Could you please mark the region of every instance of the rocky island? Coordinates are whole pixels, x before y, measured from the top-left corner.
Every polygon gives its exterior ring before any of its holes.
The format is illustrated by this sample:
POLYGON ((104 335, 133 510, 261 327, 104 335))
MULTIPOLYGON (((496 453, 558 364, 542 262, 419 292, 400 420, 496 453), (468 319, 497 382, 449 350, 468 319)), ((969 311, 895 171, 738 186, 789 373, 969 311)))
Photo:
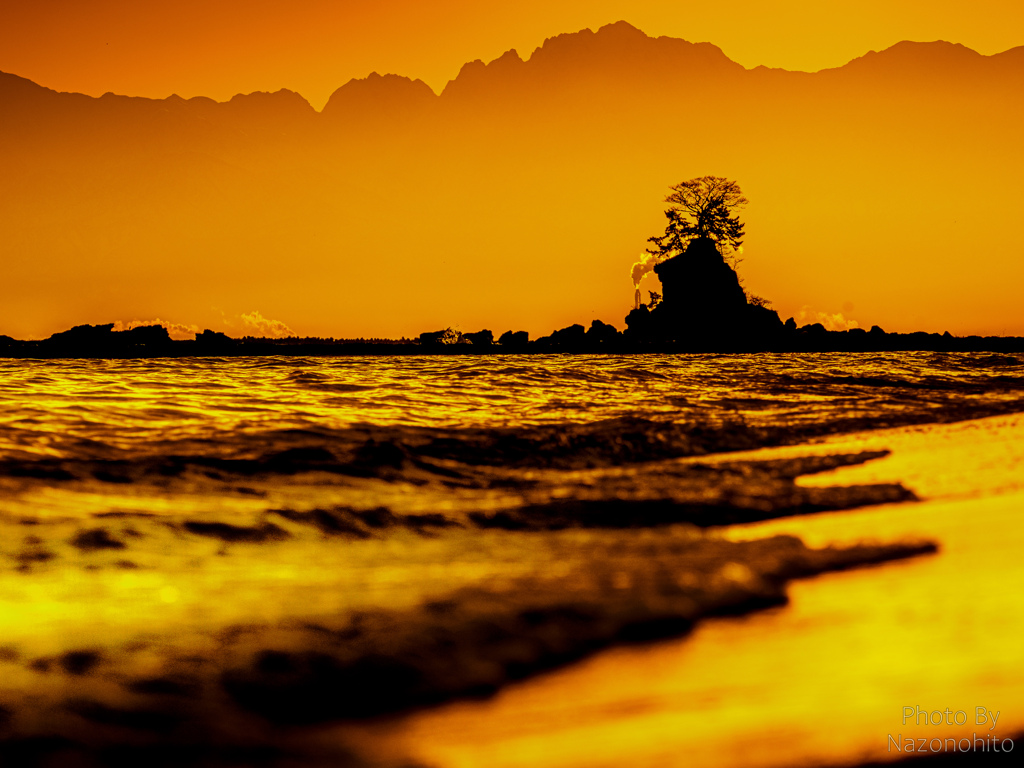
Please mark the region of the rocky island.
POLYGON ((509 330, 496 336, 490 328, 467 333, 451 328, 421 333, 417 339, 369 339, 233 337, 208 329, 187 340, 172 340, 166 328, 151 324, 117 331, 114 324, 81 325, 40 340, 23 341, 0 335, 0 358, 104 358, 226 356, 304 356, 580 353, 687 353, 965 351, 1024 352, 1024 337, 955 337, 949 333, 887 333, 876 324, 868 331, 858 328, 830 332, 820 322, 799 327, 792 316, 784 323, 768 301, 745 291, 735 267, 744 232, 736 211, 747 203, 737 183, 721 177, 703 176, 672 186, 665 215, 668 221, 664 234, 648 238, 651 245, 632 271, 636 301, 625 319, 625 330, 595 319, 588 328, 576 323, 531 341, 527 332, 509 330), (639 285, 643 276, 652 271, 660 278, 663 294, 652 292, 650 304, 641 303, 639 285))

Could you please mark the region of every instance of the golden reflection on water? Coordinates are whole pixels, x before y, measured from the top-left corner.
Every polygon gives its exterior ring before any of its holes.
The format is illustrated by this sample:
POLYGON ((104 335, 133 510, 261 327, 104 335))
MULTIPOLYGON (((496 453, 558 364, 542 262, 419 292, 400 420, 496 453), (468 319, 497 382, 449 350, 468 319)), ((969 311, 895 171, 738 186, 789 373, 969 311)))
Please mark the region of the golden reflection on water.
POLYGON ((34 658, 88 646, 130 652, 141 638, 187 649, 215 643, 215 635, 226 627, 348 615, 354 610, 379 608, 402 609, 444 594, 449 590, 490 577, 513 578, 519 573, 558 567, 554 552, 546 548, 510 547, 508 541, 485 535, 458 535, 429 539, 399 532, 385 540, 335 542, 296 533, 295 539, 264 545, 241 544, 226 546, 218 541, 187 539, 171 528, 147 527, 145 539, 130 548, 131 568, 117 567, 124 551, 96 552, 83 557, 65 543, 75 529, 71 525, 54 531, 46 546, 67 565, 36 569, 29 575, 9 575, 0 582, 0 647, 16 647, 21 657, 34 658))
MULTIPOLYGON (((82 452, 146 451, 177 441, 218 441, 227 436, 283 429, 340 428, 362 423, 430 427, 461 426, 493 427, 591 421, 626 416, 677 420, 739 418, 749 423, 786 423, 896 412, 912 402, 942 401, 945 392, 884 387, 885 380, 969 384, 997 372, 977 363, 978 355, 921 353, 837 354, 791 355, 637 355, 627 356, 519 355, 474 357, 212 358, 162 360, 0 360, 0 456, 76 455, 82 452)), ((1000 392, 994 389, 985 398, 999 400, 1000 392)))
POLYGON ((729 537, 756 538, 777 533, 794 533, 811 545, 928 536, 941 542, 940 554, 902 563, 830 575, 792 584, 790 605, 742 618, 706 621, 690 637, 646 647, 612 649, 574 667, 516 685, 487 702, 458 703, 380 724, 336 730, 373 752, 411 753, 429 765, 450 768, 521 766, 592 768, 599 766, 741 766, 842 765, 897 758, 887 738, 1010 737, 1024 731, 1024 558, 1024 472, 1024 417, 1014 416, 940 427, 929 427, 838 439, 820 447, 821 451, 893 445, 894 456, 871 465, 839 470, 804 482, 859 482, 905 472, 917 479, 916 491, 932 499, 921 503, 786 519, 730 529, 729 537), (903 724, 904 706, 967 713, 965 726, 903 724), (977 706, 1001 713, 995 731, 975 722, 977 706))

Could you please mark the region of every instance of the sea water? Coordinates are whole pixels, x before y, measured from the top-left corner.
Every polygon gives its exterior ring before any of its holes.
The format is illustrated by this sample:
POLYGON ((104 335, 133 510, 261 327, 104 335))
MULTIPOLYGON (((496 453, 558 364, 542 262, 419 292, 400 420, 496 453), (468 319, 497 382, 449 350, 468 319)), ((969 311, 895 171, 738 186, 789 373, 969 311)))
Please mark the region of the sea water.
POLYGON ((281 433, 300 431, 340 437, 353 428, 436 428, 449 430, 454 440, 462 428, 516 430, 629 418, 663 422, 789 427, 816 425, 823 431, 846 430, 936 412, 998 411, 1000 401, 1017 398, 1024 387, 1024 358, 987 353, 916 353, 703 355, 531 355, 305 358, 301 357, 110 360, 0 360, 0 458, 59 457, 69 459, 134 457, 172 450, 226 451, 259 435, 269 448, 281 433))
MULTIPOLYGON (((303 657, 340 648, 361 616, 418 617, 421 606, 490 605, 494 595, 546 583, 572 611, 579 573, 595 573, 605 597, 651 603, 641 580, 666 571, 665 548, 722 549, 721 539, 739 536, 732 523, 834 510, 786 531, 815 540, 814 520, 849 519, 845 510, 924 497, 936 486, 904 486, 901 473, 819 488, 794 478, 843 466, 867 472, 899 442, 887 429, 1024 412, 1024 360, 1005 354, 887 354, 248 358, 152 360, 2 360, 0 373, 0 748, 5 720, 15 732, 108 743, 165 732, 180 746, 173 719, 186 717, 174 696, 192 696, 188 716, 227 726, 216 738, 269 739, 277 750, 290 738, 252 725, 230 726, 241 714, 224 702, 223 676, 253 657, 270 665, 260 673, 289 676, 273 649, 302 648, 303 657)), ((717 560, 708 589, 756 588, 741 552, 717 560)), ((645 734, 665 736, 666 721, 633 729, 628 718, 614 724, 628 753, 645 734)), ((608 680, 604 671, 544 693, 552 701, 608 680)), ((868 527, 886 541, 907 532, 891 510, 868 527)), ((572 735, 577 713, 562 709, 567 728, 533 746, 584 744, 572 735)), ((450 630, 469 655, 480 632, 471 619, 450 630)), ((469 710, 485 746, 504 728, 469 710)), ((854 595, 878 597, 894 589, 884 578, 854 595)), ((961 514, 937 527, 935 536, 957 531, 961 514)), ((629 675, 648 675, 650 659, 642 655, 629 675)), ((595 752, 584 749, 569 764, 591 765, 595 752)), ((446 765, 441 743, 423 753, 446 765)), ((942 586, 935 579, 917 585, 923 595, 942 586)), ((745 710, 725 707, 723 718, 742 718, 745 710)), ((737 730, 722 727, 719 741, 734 739, 737 730)), ((755 707, 747 726, 763 727, 755 707)), ((675 764, 652 752, 650 764, 675 764)), ((907 504, 873 509, 928 509, 907 504)), ((586 725, 608 732, 600 717, 586 725)), ((701 696, 726 696, 705 686, 701 696)))

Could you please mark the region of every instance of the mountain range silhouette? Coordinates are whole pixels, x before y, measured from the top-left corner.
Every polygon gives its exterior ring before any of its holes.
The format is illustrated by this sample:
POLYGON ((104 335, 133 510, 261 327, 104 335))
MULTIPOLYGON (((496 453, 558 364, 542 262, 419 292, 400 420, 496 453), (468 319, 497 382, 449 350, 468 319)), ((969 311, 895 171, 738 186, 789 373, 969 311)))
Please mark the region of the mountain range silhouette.
POLYGON ((439 95, 418 79, 379 73, 341 85, 319 113, 293 91, 239 95, 222 104, 203 97, 156 99, 59 93, 12 74, 0 73, 0 158, 7 178, 0 188, 5 261, 11 265, 0 291, 0 328, 15 335, 44 335, 74 323, 156 316, 209 324, 210 307, 257 307, 313 334, 359 336, 415 335, 424 327, 526 327, 534 333, 576 322, 581 311, 615 324, 632 303, 628 266, 660 224, 661 199, 668 185, 705 172, 737 178, 750 198, 748 257, 740 272, 757 293, 771 297, 784 317, 807 305, 835 312, 844 303, 884 326, 971 333, 1024 333, 1015 287, 1023 277, 1024 236, 1016 226, 1024 161, 1018 130, 1024 118, 1024 46, 988 57, 951 42, 901 43, 817 74, 739 66, 714 45, 648 35, 624 22, 550 38, 526 59, 513 50, 490 62, 468 62, 439 95))
MULTIPOLYGON (((334 120, 371 120, 382 117, 402 118, 427 109, 465 103, 495 102, 505 105, 519 97, 538 99, 554 94, 563 99, 567 86, 576 91, 590 89, 614 91, 617 86, 638 84, 645 90, 683 84, 697 92, 717 89, 722 83, 788 86, 811 83, 884 86, 895 89, 920 80, 935 84, 938 91, 982 80, 993 86, 1015 85, 1024 80, 1024 45, 987 57, 960 44, 938 41, 928 43, 904 41, 880 52, 872 51, 842 66, 808 74, 761 66, 748 70, 728 58, 717 46, 667 37, 653 38, 622 20, 593 32, 588 29, 549 38, 525 60, 513 49, 488 64, 480 60, 467 63, 438 95, 421 80, 394 74, 377 74, 350 80, 332 94, 321 114, 334 120)), ((67 117, 82 118, 89 111, 129 119, 149 109, 166 121, 191 115, 197 118, 280 125, 312 120, 317 113, 301 95, 289 90, 240 94, 223 103, 204 97, 155 99, 104 94, 99 100, 80 94, 56 92, 13 74, 0 72, 0 99, 9 117, 8 129, 30 116, 56 118, 50 110, 63 109, 67 117)))

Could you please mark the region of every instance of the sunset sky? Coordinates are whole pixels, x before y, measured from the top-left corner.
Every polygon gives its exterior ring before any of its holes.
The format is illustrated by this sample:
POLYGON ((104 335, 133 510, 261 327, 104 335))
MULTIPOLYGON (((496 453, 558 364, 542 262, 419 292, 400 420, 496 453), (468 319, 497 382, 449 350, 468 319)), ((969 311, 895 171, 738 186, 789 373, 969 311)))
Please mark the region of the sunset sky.
POLYGON ((218 107, 206 102, 137 103, 68 97, 20 103, 23 81, 0 81, 0 180, 0 263, 0 334, 36 339, 79 323, 162 321, 185 333, 205 326, 237 335, 287 327, 300 335, 397 337, 452 326, 464 331, 526 329, 534 336, 597 318, 621 328, 634 299, 629 267, 663 225, 662 202, 669 185, 707 173, 736 179, 749 199, 744 276, 748 290, 771 300, 783 319, 910 331, 1024 335, 1024 314, 1016 287, 1024 281, 1024 232, 1020 229, 1024 55, 984 59, 958 46, 907 46, 859 62, 840 77, 745 72, 712 50, 648 36, 712 43, 737 64, 817 72, 904 41, 950 41, 989 57, 1024 44, 1024 4, 1018 0, 872 0, 694 3, 589 0, 496 2, 190 0, 158 2, 40 0, 5 4, 0 16, 0 70, 61 92, 230 100, 235 94, 291 89, 320 110, 339 87, 375 71, 422 79, 436 95, 472 60, 493 61, 514 47, 525 60, 548 39, 625 20, 634 25, 564 37, 525 65, 514 59, 466 71, 456 92, 437 99, 425 86, 393 78, 359 83, 321 116, 289 94, 218 107))
POLYGON ((806 71, 839 66, 868 51, 884 49, 901 40, 958 42, 982 53, 993 54, 1024 43, 1024 4, 1017 0, 851 0, 735 0, 726 4, 656 0, 296 0, 288 3, 266 0, 89 0, 11 0, 0 14, 0 68, 52 88, 98 96, 106 92, 163 98, 171 94, 228 99, 236 93, 290 88, 320 109, 332 91, 351 78, 377 71, 421 78, 438 93, 466 61, 494 59, 512 47, 525 57, 550 36, 625 19, 652 36, 664 35, 717 44, 731 59, 749 68, 760 65, 806 71))

